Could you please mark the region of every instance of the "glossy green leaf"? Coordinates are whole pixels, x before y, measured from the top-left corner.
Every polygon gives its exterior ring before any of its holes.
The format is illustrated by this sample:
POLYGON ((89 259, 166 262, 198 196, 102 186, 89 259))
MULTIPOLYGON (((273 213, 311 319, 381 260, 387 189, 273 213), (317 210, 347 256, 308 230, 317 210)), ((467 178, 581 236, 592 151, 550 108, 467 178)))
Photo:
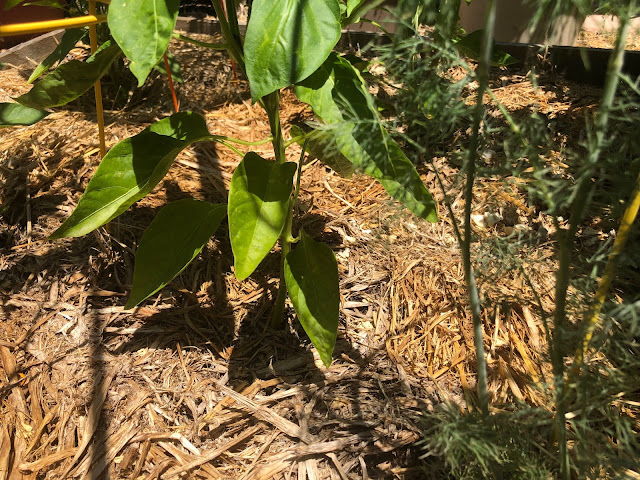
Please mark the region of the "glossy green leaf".
POLYGON ((40 80, 29 92, 15 99, 20 103, 31 108, 45 109, 64 105, 78 98, 92 87, 108 70, 113 61, 122 54, 118 46, 109 41, 103 44, 85 63, 75 60, 70 61, 59 66, 53 71, 40 80))
MULTIPOLYGON (((167 51, 167 58, 172 77, 172 79, 178 83, 183 84, 184 82, 180 65, 174 55, 167 51)), ((168 74, 164 63, 164 59, 160 59, 162 60, 153 68, 157 71, 164 75, 168 74)))
POLYGON ((169 44, 177 19, 180 0, 112 0, 109 7, 108 16, 108 24, 112 35, 127 57, 131 60, 130 69, 138 80, 140 86, 142 85, 151 71, 161 59, 169 44))
POLYGON ((0 127, 5 127, 22 125, 25 126, 34 124, 46 117, 50 113, 48 112, 31 108, 15 103, 0 103, 0 127))
MULTIPOLYGON (((456 46, 461 53, 475 60, 480 60, 481 56, 482 39, 484 34, 482 30, 477 30, 461 38, 456 42, 456 46)), ((518 60, 509 54, 498 50, 495 47, 495 41, 493 41, 494 48, 492 50, 491 66, 503 67, 518 63, 518 60)))
POLYGON ((263 159, 256 153, 248 152, 233 174, 229 191, 228 211, 230 240, 234 256, 235 274, 240 281, 249 276, 273 247, 280 236, 286 220, 293 186, 293 178, 297 164, 289 162, 281 164, 263 159))
POLYGON ((124 309, 132 308, 165 286, 187 266, 199 253, 217 229, 226 212, 226 206, 193 199, 183 199, 170 203, 161 209, 144 233, 136 254, 132 291, 124 309))
POLYGON ((163 178, 179 152, 196 141, 211 139, 205 121, 200 115, 190 112, 180 112, 157 122, 136 135, 120 142, 107 153, 89 183, 77 206, 69 218, 52 234, 50 238, 77 237, 86 234, 115 218, 151 191, 163 178))
POLYGON ((356 8, 360 7, 366 0, 346 0, 347 7, 346 12, 347 16, 350 16, 356 8))
POLYGON ((264 96, 281 88, 289 86, 304 79, 313 73, 325 60, 341 36, 340 21, 340 11, 338 0, 254 0, 245 38, 244 49, 246 68, 250 84, 252 99, 255 101, 264 96))
POLYGON ((355 168, 353 164, 342 154, 331 133, 325 133, 321 130, 313 130, 305 133, 299 126, 291 126, 291 134, 292 138, 297 139, 297 143, 302 146, 307 139, 306 149, 307 153, 323 162, 341 176, 345 178, 349 178, 353 175, 355 168))
POLYGON ((346 60, 333 52, 318 71, 295 87, 295 92, 299 99, 311 106, 318 117, 328 124, 322 135, 333 135, 335 143, 342 154, 360 170, 378 180, 392 197, 402 203, 413 213, 432 222, 437 221, 437 206, 413 165, 396 144, 382 125, 372 97, 359 72, 346 60))
POLYGON ((361 20, 369 11, 378 7, 385 1, 383 0, 347 0, 347 6, 346 17, 343 21, 343 25, 347 25, 360 22, 361 20))
POLYGON ((285 262, 285 281, 293 305, 301 324, 317 350, 324 364, 328 367, 331 363, 333 350, 336 342, 340 300, 338 270, 337 262, 334 253, 327 245, 313 240, 302 231, 300 240, 295 247, 287 256, 285 262))
POLYGON ((61 39, 60 43, 51 54, 44 59, 36 68, 29 78, 27 82, 32 83, 57 62, 63 60, 70 51, 85 34, 85 30, 81 28, 66 30, 61 39))

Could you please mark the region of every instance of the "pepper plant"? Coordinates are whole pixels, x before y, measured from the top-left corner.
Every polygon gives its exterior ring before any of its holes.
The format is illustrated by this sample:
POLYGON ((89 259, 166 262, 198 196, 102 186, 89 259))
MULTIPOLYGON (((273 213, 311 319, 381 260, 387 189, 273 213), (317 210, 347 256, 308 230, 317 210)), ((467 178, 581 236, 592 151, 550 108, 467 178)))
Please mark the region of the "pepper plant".
MULTIPOLYGON (((242 280, 250 276, 278 242, 281 253, 280 287, 270 319, 273 326, 281 324, 288 293, 298 318, 325 364, 329 366, 336 339, 339 313, 339 279, 336 259, 331 249, 302 231, 294 238, 292 230, 293 208, 299 192, 302 158, 298 164, 286 160, 286 146, 298 141, 323 162, 346 177, 356 170, 376 178, 393 198, 399 201, 415 215, 435 223, 438 208, 411 162, 385 129, 363 76, 350 58, 333 51, 345 24, 356 22, 367 9, 381 2, 362 0, 254 0, 245 35, 241 34, 236 15, 236 0, 226 0, 226 10, 220 0, 213 0, 225 44, 208 46, 225 49, 249 82, 252 100, 263 106, 269 119, 275 161, 266 160, 253 151, 245 154, 233 174, 226 205, 191 199, 178 200, 163 207, 146 230, 137 249, 132 289, 125 308, 133 308, 165 286, 197 256, 227 215, 236 278, 242 280), (312 129, 291 128, 295 138, 285 141, 279 115, 280 90, 291 86, 299 99, 311 107, 319 122, 312 129)), ((158 121, 140 133, 113 146, 101 162, 71 216, 51 235, 52 239, 84 235, 114 219, 147 194, 164 178, 180 151, 196 142, 216 141, 225 143, 234 140, 210 133, 202 116, 192 112, 179 112, 158 121)), ((42 78, 30 92, 16 99, 22 107, 10 109, 10 113, 38 118, 35 112, 67 103, 88 90, 124 52, 132 71, 141 86, 167 50, 177 19, 179 0, 111 0, 108 11, 108 23, 114 42, 107 41, 85 62, 69 61, 42 78)))

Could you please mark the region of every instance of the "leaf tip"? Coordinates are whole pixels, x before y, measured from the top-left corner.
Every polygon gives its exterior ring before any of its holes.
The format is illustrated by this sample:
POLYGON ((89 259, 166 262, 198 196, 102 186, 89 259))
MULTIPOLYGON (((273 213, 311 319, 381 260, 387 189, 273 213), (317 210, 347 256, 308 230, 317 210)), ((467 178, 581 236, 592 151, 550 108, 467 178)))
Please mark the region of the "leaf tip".
POLYGON ((319 355, 325 367, 328 368, 331 366, 332 362, 332 351, 330 352, 322 352, 318 350, 319 355))
POLYGON ((437 210, 437 209, 434 205, 434 208, 430 209, 426 217, 426 220, 431 223, 435 223, 439 222, 439 218, 437 210))
POLYGON ((63 238, 65 238, 64 232, 60 230, 62 230, 62 226, 61 226, 48 236, 48 240, 57 240, 63 238))
POLYGON ((142 300, 137 301, 131 294, 125 305, 123 308, 123 310, 129 310, 137 306, 142 300))
POLYGON ((250 276, 252 272, 247 272, 237 266, 234 267, 234 272, 235 276, 238 281, 243 281, 250 276))

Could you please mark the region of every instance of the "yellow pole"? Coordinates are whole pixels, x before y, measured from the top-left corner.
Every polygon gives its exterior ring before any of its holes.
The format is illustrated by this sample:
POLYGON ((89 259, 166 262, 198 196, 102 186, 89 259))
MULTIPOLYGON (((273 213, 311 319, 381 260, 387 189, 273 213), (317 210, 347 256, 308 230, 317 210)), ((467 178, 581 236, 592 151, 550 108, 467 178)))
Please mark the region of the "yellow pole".
POLYGON ((54 20, 14 24, 10 25, 0 25, 0 37, 46 32, 58 29, 69 29, 95 25, 107 21, 107 15, 95 15, 95 13, 87 16, 76 17, 54 20))
POLYGON ((572 371, 575 374, 582 365, 594 331, 598 323, 599 315, 609 289, 616 274, 617 261, 625 246, 630 234, 631 228, 637 217, 640 207, 640 173, 636 180, 636 184, 629 203, 625 211, 602 277, 595 295, 594 303, 589 311, 585 322, 583 326, 583 333, 581 345, 577 350, 572 371))
MULTIPOLYGON (((102 100, 101 85, 99 78, 94 85, 95 96, 97 115, 97 120, 99 132, 100 153, 102 159, 106 154, 105 130, 102 100)), ((90 41, 92 54, 95 54, 98 47, 97 42, 97 33, 95 24, 89 25, 90 41)), ((89 14, 95 16, 96 14, 96 4, 95 0, 89 0, 89 14)))

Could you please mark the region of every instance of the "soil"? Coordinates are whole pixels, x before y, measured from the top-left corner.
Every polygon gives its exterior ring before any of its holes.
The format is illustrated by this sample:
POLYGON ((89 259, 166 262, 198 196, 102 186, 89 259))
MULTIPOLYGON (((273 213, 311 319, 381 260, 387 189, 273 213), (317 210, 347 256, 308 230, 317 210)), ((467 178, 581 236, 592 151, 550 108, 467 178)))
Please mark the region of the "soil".
MULTIPOLYGON (((286 328, 275 330, 265 327, 278 282, 278 255, 272 253, 244 283, 235 280, 229 240, 222 226, 197 259, 167 287, 134 311, 122 310, 131 285, 136 244, 154 215, 167 202, 189 196, 224 203, 238 154, 216 143, 201 143, 184 151, 157 189, 111 223, 86 237, 50 241, 46 239, 73 209, 100 160, 95 115, 90 94, 32 127, 4 129, 0 133, 0 202, 0 351, 5 372, 0 379, 0 479, 9 454, 26 478, 179 478, 443 478, 419 459, 422 415, 447 401, 463 409, 474 409, 475 357, 462 265, 453 229, 442 206, 440 223, 431 224, 411 216, 388 197, 380 185, 361 174, 345 180, 314 159, 305 165, 294 228, 331 245, 340 268, 342 301, 338 341, 332 366, 325 368, 288 305, 286 328)), ((535 384, 548 373, 539 308, 520 275, 493 270, 495 277, 484 295, 500 306, 483 314, 494 408, 516 401, 545 405, 535 384)), ((212 133, 254 141, 269 137, 268 121, 260 106, 251 103, 246 82, 235 80, 230 64, 222 54, 176 44, 171 49, 182 66, 185 83, 177 87, 182 109, 202 113, 212 133)), ((518 224, 537 238, 522 255, 532 260, 528 271, 541 292, 545 308, 553 304, 554 247, 552 226, 519 188, 505 189, 502 181, 480 177, 474 212, 480 238, 506 238, 518 224), (488 226, 487 215, 501 212, 501 219, 488 226)), ((498 98, 516 116, 539 108, 573 134, 598 101, 601 91, 552 79, 535 89, 521 72, 496 71, 491 83, 498 98)), ((158 74, 141 90, 104 80, 107 143, 109 147, 172 112, 172 101, 164 78, 158 74)), ((416 160, 424 182, 443 205, 433 166, 443 175, 456 209, 461 208, 459 166, 454 154, 416 160)), ((0 71, 0 102, 29 90, 23 83, 29 72, 7 69, 0 71)), ((281 101, 283 125, 312 119, 310 111, 286 90, 281 101)), ((274 158, 270 143, 252 148, 265 158, 274 158)), ((287 154, 295 162, 301 151, 294 145, 287 154)), ((599 228, 594 235, 607 237, 609 230, 599 228)))

